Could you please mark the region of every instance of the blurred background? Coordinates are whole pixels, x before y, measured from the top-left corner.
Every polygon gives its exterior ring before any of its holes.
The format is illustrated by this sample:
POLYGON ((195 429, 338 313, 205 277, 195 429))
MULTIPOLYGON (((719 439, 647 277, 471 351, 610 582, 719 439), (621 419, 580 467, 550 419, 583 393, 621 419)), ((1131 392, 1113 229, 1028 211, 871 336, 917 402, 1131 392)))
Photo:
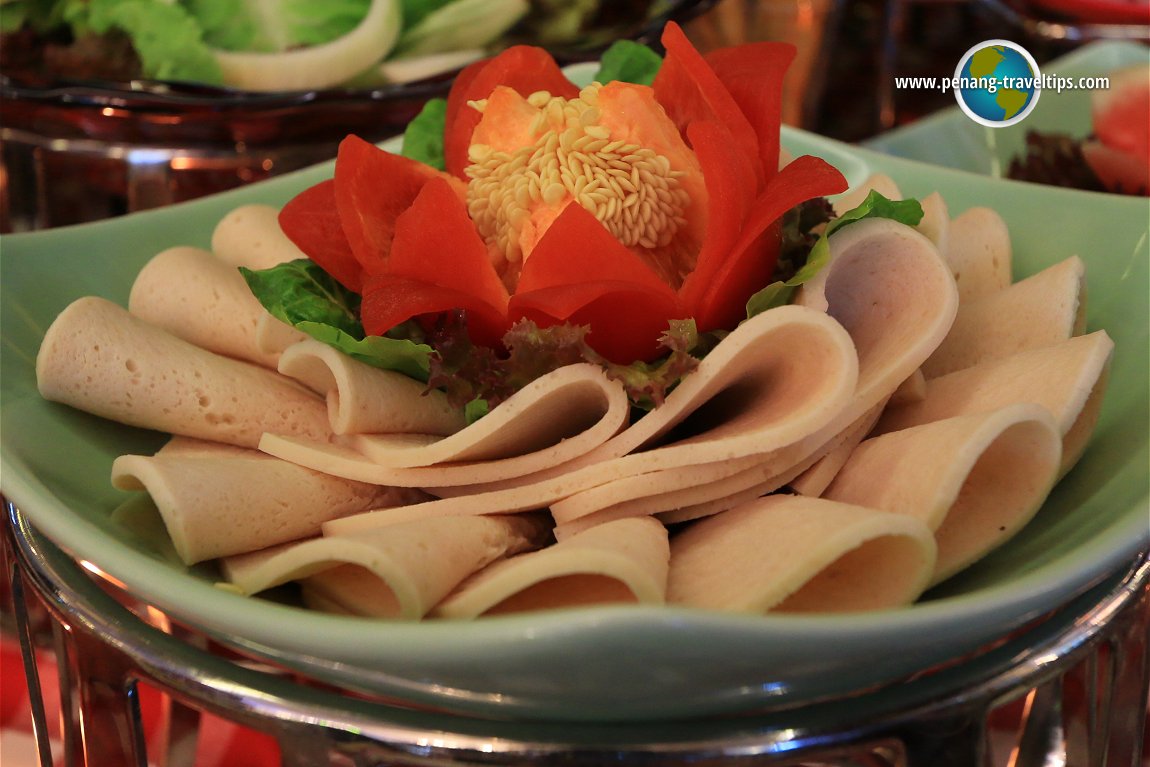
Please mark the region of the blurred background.
MULTIPOLYGON (((474 41, 455 41, 467 51, 435 51, 429 58, 438 68, 408 71, 409 82, 360 82, 288 92, 259 92, 149 80, 139 77, 130 43, 113 33, 105 51, 68 32, 47 33, 0 15, 3 43, 0 47, 0 232, 24 231, 95 220, 190 199, 303 167, 332 157, 340 138, 351 132, 376 142, 398 134, 429 97, 444 94, 457 67, 484 51, 474 49, 474 41)), ((784 121, 789 124, 840 140, 856 143, 955 104, 951 92, 894 90, 894 76, 951 76, 956 62, 972 46, 987 39, 1008 38, 1028 48, 1040 65, 1092 39, 1146 39, 1150 28, 1150 4, 1145 0, 659 0, 508 0, 531 10, 483 47, 488 51, 513 42, 544 41, 563 63, 595 58, 613 39, 630 38, 658 47, 659 31, 669 19, 683 23, 694 43, 703 50, 754 40, 788 40, 798 47, 798 56, 788 76, 784 121)), ((19 1, 0 4, 0 12, 31 4, 19 1)))

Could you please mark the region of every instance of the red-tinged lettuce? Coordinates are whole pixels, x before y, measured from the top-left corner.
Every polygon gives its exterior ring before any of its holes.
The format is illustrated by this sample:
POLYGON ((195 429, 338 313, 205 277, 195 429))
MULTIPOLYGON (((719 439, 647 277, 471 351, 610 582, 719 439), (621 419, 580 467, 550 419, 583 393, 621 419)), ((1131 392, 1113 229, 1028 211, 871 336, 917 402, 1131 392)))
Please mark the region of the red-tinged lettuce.
POLYGON ((462 313, 455 312, 440 316, 436 326, 427 332, 427 341, 436 350, 430 359, 429 387, 443 389, 454 404, 471 408, 474 415, 496 406, 532 381, 564 366, 584 362, 602 366, 609 378, 620 381, 633 405, 646 410, 658 406, 681 379, 698 367, 699 355, 713 339, 700 338, 692 321, 677 321, 659 340, 666 353, 655 362, 638 361, 624 365, 607 361, 587 343, 588 327, 565 324, 542 328, 528 320, 517 322, 504 337, 505 355, 496 354, 490 347, 477 346, 470 341, 462 313))

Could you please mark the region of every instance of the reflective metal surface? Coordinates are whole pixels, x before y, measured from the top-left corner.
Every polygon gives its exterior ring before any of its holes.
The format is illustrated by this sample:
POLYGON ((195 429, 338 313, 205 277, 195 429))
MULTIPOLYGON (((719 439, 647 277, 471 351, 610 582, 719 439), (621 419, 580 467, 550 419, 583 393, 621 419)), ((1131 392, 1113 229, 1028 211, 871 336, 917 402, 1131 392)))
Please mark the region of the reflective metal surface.
MULTIPOLYGON (((10 504, 5 513, 14 604, 26 657, 31 657, 34 625, 29 606, 45 605, 51 615, 64 704, 64 764, 69 765, 192 765, 197 712, 210 712, 271 735, 279 742, 284 765, 569 765, 813 765, 927 767, 1026 767, 1057 764, 1135 767, 1141 764, 1150 670, 1150 561, 1144 552, 1138 561, 1024 631, 971 660, 875 694, 731 718, 665 723, 605 725, 496 721, 448 715, 345 694, 259 662, 208 652, 209 639, 175 626, 147 605, 124 605, 84 569, 41 537, 10 504), (162 746, 145 753, 137 688, 144 682, 170 695, 162 746), (1001 721, 1005 716, 1018 726, 1004 742, 1001 721)), ((34 663, 27 666, 30 690, 40 691, 34 663)), ((38 712, 37 736, 47 732, 42 706, 38 712)))
POLYGON ((1150 41, 1150 24, 1124 23, 1100 23, 1088 20, 1062 19, 1044 16, 1026 4, 1007 0, 979 0, 982 4, 1011 26, 1022 31, 1029 37, 1044 40, 1051 40, 1081 43, 1099 40, 1123 40, 1150 41))

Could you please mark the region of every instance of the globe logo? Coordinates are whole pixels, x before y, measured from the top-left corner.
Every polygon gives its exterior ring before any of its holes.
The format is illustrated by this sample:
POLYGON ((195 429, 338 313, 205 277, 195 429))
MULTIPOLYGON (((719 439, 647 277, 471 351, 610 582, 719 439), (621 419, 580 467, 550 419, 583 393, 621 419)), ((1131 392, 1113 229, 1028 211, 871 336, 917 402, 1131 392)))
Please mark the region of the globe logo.
POLYGON ((1015 43, 1005 40, 988 40, 973 47, 963 55, 955 71, 954 90, 958 106, 974 121, 987 127, 1006 127, 1021 121, 1032 111, 1040 96, 1042 77, 1037 64, 1029 52, 1015 43))

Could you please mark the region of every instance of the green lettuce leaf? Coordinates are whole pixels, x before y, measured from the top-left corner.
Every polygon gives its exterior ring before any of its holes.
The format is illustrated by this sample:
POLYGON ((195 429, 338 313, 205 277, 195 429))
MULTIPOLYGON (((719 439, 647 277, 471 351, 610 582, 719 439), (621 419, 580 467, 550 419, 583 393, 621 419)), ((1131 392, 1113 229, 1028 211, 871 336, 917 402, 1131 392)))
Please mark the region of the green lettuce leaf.
POLYGON ((427 381, 432 348, 409 338, 366 336, 359 319, 360 296, 345 288, 310 260, 300 259, 263 270, 240 269, 253 294, 272 315, 313 338, 337 349, 360 361, 378 368, 400 372, 420 381, 427 381))
POLYGON ((14 2, 10 1, 0 2, 0 33, 14 33, 31 21, 30 3, 20 0, 14 2))
POLYGON ((239 268, 254 295, 273 316, 294 327, 301 322, 312 322, 331 326, 350 335, 362 338, 364 334, 359 318, 360 296, 345 288, 315 263, 307 259, 298 259, 263 270, 239 268))
POLYGON ((78 34, 86 32, 102 35, 117 29, 129 37, 140 60, 144 76, 154 79, 218 84, 222 82, 220 67, 204 38, 200 24, 183 6, 149 0, 92 0, 86 3, 69 3, 65 11, 66 19, 78 34))
POLYGON ((410 27, 405 20, 404 30, 393 53, 393 57, 414 57, 449 51, 483 48, 498 39, 528 13, 531 5, 525 0, 455 0, 432 10, 410 27))
POLYGON ((871 190, 865 200, 858 206, 829 222, 812 247, 805 264, 788 279, 773 282, 753 295, 748 301, 746 309, 749 318, 775 307, 789 303, 797 288, 817 275, 830 260, 829 237, 841 228, 867 218, 888 218, 910 226, 917 226, 924 214, 920 204, 916 199, 890 200, 875 190, 871 190))
MULTIPOLYGON (((565 45, 576 43, 606 44, 609 40, 600 41, 587 33, 594 27, 595 18, 601 13, 601 0, 531 0, 531 11, 522 24, 521 35, 522 39, 528 39, 543 47, 565 45)), ((616 5, 631 5, 616 0, 616 5)))
POLYGON ((273 53, 330 42, 351 32, 366 17, 372 0, 327 0, 320 2, 307 0, 183 0, 184 4, 202 27, 205 41, 211 46, 222 50, 273 53))
POLYGON ((407 126, 404 133, 401 153, 406 157, 426 164, 440 170, 445 170, 444 141, 447 103, 445 98, 435 98, 428 101, 420 112, 407 126))
POLYGON ((432 13, 449 4, 453 0, 402 0, 401 4, 403 23, 406 28, 417 24, 432 13))
POLYGON ((468 425, 477 421, 491 411, 489 404, 486 399, 476 399, 467 403, 464 409, 465 421, 468 425))
POLYGON ((368 336, 358 338, 330 325, 308 321, 301 321, 295 324, 295 328, 357 360, 377 368, 399 372, 421 382, 427 382, 429 371, 429 358, 433 351, 430 346, 419 344, 407 339, 399 339, 382 336, 368 336))
POLYGON ((620 81, 651 86, 662 64, 662 58, 652 49, 642 44, 628 40, 616 40, 601 56, 599 69, 593 80, 604 84, 611 81, 620 81))

